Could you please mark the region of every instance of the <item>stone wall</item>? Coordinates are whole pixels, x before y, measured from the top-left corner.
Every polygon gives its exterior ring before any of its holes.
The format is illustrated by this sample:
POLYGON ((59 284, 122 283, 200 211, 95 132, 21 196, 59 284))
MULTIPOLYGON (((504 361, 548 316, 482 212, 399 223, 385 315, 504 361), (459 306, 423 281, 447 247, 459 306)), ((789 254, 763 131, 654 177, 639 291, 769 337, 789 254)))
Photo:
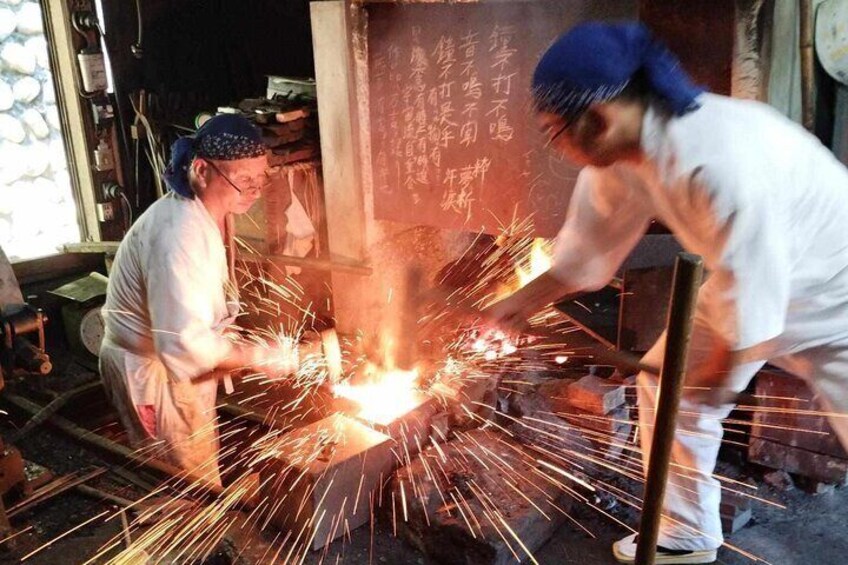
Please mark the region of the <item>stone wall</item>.
POLYGON ((0 245, 12 261, 53 254, 62 244, 80 239, 77 216, 62 138, 39 2, 34 1, 0 0, 0 245))

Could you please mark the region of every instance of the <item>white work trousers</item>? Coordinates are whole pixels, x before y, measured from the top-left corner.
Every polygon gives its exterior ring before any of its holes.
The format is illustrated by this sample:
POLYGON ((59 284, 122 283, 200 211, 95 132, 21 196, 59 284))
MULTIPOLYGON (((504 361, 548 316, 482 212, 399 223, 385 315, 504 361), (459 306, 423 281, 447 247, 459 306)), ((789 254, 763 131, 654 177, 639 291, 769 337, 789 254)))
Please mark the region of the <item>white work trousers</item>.
MULTIPOLYGON (((696 391, 684 389, 681 400, 676 433, 671 455, 672 464, 666 488, 661 526, 658 544, 666 548, 686 550, 706 550, 718 548, 723 542, 720 514, 721 490, 720 483, 713 475, 723 434, 722 420, 734 409, 734 403, 715 406, 705 404, 695 399, 696 391)), ((823 410, 846 415, 830 417, 830 422, 843 444, 848 448, 848 343, 839 343, 829 346, 819 347, 786 357, 768 360, 772 364, 804 379, 816 395, 823 410)), ((648 467, 658 390, 656 376, 642 372, 638 377, 639 416, 644 470, 648 467)), ((687 375, 697 374, 710 362, 718 336, 702 321, 696 318, 689 351, 687 375)), ((765 362, 758 361, 737 366, 724 377, 725 389, 741 393, 765 362)), ((658 367, 662 364, 665 348, 665 333, 644 357, 645 362, 658 367)))
POLYGON ((108 396, 117 410, 122 424, 126 430, 132 447, 146 455, 159 458, 183 470, 192 476, 217 485, 221 484, 218 462, 219 443, 215 408, 217 383, 213 380, 196 383, 167 378, 156 389, 156 400, 152 407, 155 420, 154 431, 142 423, 143 415, 129 393, 127 359, 132 355, 123 348, 109 344, 101 348, 100 365, 101 376, 108 396))

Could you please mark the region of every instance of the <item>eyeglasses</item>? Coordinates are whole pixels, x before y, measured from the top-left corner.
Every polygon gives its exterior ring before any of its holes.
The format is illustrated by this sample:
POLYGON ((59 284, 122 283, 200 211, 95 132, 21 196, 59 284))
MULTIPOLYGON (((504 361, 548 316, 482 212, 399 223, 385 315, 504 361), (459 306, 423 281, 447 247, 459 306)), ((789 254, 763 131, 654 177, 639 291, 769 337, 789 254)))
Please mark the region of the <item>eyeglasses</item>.
MULTIPOLYGON (((576 120, 568 120, 550 136, 544 146, 546 148, 553 144, 555 140, 569 128, 573 125, 576 120)), ((549 127, 545 133, 549 133, 554 129, 549 127)))
POLYGON ((238 192, 241 194, 255 195, 259 193, 270 184, 271 180, 266 176, 265 180, 256 182, 242 189, 231 180, 227 175, 223 173, 219 167, 209 160, 205 162, 219 175, 238 192))

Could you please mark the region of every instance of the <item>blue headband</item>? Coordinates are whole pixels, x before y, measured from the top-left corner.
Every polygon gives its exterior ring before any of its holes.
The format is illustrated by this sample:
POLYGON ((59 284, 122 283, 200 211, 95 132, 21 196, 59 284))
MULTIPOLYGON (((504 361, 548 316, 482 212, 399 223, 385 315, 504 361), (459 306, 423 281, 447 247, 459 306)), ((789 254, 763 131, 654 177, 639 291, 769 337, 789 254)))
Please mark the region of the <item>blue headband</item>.
POLYGON ((266 153, 266 147, 257 128, 245 118, 234 114, 223 114, 212 117, 197 130, 194 136, 182 137, 173 144, 171 150, 171 159, 163 177, 169 189, 184 197, 193 198, 194 194, 188 179, 188 169, 193 157, 201 157, 214 160, 233 160, 260 157, 266 153))
POLYGON ((682 115, 699 107, 695 99, 705 90, 694 84, 682 68, 677 58, 655 39, 643 24, 635 22, 615 24, 589 22, 576 26, 557 39, 541 58, 534 72, 532 90, 537 109, 556 113, 573 120, 594 103, 608 101, 622 92, 637 72, 642 71, 652 92, 662 100, 675 115, 682 115))

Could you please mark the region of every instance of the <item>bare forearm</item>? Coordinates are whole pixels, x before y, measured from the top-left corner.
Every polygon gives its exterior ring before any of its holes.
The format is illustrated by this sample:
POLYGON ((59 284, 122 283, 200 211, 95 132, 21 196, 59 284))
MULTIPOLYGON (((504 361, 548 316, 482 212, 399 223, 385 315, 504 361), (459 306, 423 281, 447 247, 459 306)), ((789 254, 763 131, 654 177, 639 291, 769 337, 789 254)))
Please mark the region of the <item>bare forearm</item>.
POLYGON ((247 368, 255 366, 260 358, 260 354, 256 345, 245 343, 235 343, 232 349, 232 353, 218 364, 215 369, 217 371, 230 371, 247 368))
POLYGON ((538 310, 554 302, 575 297, 581 294, 580 290, 563 283, 548 272, 545 272, 515 293, 525 295, 527 303, 538 310))
POLYGON ((553 302, 579 295, 580 291, 561 282, 548 272, 546 272, 525 286, 506 298, 486 308, 483 313, 503 324, 514 328, 512 329, 522 329, 528 318, 553 302))
POLYGON ((233 372, 238 370, 252 367, 256 359, 255 346, 246 344, 240 344, 236 343, 233 347, 231 354, 223 360, 211 371, 197 376, 190 380, 195 383, 222 379, 233 372))

